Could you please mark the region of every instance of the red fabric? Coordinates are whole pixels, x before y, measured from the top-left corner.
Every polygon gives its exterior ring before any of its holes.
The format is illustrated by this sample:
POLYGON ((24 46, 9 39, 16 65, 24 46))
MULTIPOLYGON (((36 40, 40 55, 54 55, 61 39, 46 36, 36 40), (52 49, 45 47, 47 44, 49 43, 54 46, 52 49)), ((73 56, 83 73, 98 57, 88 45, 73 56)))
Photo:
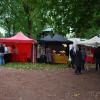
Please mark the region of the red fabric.
POLYGON ((0 43, 4 43, 5 44, 9 47, 10 47, 11 49, 13 44, 16 48, 18 52, 17 54, 15 53, 11 53, 11 61, 23 62, 32 61, 32 54, 33 50, 32 49, 32 45, 37 43, 37 41, 29 38, 24 35, 23 33, 19 32, 18 34, 10 38, 0 38, 0 43))
POLYGON ((38 42, 35 40, 31 39, 26 36, 21 32, 18 33, 14 36, 10 38, 0 38, 0 43, 31 43, 36 44, 38 42))
POLYGON ((90 56, 87 56, 85 60, 86 60, 86 62, 90 63, 94 63, 94 58, 90 56))
POLYGON ((32 44, 26 43, 28 44, 17 44, 15 45, 18 52, 18 54, 14 54, 14 52, 11 56, 11 61, 22 62, 32 61, 32 44))
POLYGON ((91 48, 91 53, 94 54, 94 48, 91 48))

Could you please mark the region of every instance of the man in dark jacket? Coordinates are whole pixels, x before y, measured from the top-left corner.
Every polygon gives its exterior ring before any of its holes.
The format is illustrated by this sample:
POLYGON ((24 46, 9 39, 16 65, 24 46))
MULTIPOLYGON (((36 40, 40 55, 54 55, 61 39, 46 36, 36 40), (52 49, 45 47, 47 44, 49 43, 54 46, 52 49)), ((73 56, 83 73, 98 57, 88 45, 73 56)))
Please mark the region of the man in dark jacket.
POLYGON ((82 57, 81 48, 80 47, 76 50, 75 59, 75 66, 76 64, 75 73, 77 74, 81 74, 82 64, 82 57))
POLYGON ((0 46, 0 65, 4 64, 4 47, 1 43, 0 46))
POLYGON ((75 54, 73 46, 71 50, 70 51, 71 64, 71 67, 74 68, 75 60, 75 54))
POLYGON ((1 43, 0 46, 0 53, 4 53, 5 49, 4 51, 4 47, 1 43))
POLYGON ((96 65, 96 72, 100 67, 100 47, 96 48, 94 50, 94 57, 96 65))

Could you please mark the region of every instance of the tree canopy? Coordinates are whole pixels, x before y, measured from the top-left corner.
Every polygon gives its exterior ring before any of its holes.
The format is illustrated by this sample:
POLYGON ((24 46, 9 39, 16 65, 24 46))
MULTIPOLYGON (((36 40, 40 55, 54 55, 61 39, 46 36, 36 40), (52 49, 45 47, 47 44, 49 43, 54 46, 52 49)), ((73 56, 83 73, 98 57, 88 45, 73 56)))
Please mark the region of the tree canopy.
POLYGON ((53 28, 55 32, 58 32, 64 35, 65 35, 71 32, 70 31, 74 32, 76 37, 83 37, 88 38, 99 34, 100 32, 100 11, 99 13, 100 5, 99 7, 100 1, 98 0, 0 0, 0 26, 4 28, 7 31, 6 36, 10 36, 16 34, 16 32, 21 31, 25 33, 27 33, 28 36, 32 38, 33 37, 37 38, 39 32, 41 32, 44 28, 48 27, 48 26, 53 28))

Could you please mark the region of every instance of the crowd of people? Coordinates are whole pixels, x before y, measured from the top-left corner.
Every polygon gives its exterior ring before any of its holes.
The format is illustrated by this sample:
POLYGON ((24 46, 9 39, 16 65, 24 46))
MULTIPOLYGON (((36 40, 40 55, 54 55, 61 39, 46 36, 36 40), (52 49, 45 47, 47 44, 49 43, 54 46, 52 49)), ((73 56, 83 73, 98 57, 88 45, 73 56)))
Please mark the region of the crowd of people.
POLYGON ((52 49, 47 46, 46 48, 43 46, 39 47, 41 48, 37 48, 37 59, 38 57, 37 61, 41 63, 52 63, 52 49))
POLYGON ((0 65, 4 64, 6 62, 5 55, 6 54, 10 53, 9 52, 9 50, 5 44, 0 44, 0 65))
MULTIPOLYGON (((85 48, 80 47, 82 46, 78 46, 76 50, 76 51, 75 53, 73 46, 72 49, 70 51, 71 65, 72 68, 75 68, 75 74, 81 74, 83 70, 84 72, 86 69, 85 62, 87 53, 86 55, 86 51, 85 48)), ((96 65, 95 70, 97 71, 100 67, 100 50, 99 52, 100 48, 99 46, 98 48, 94 48, 94 60, 96 65)))
POLYGON ((82 50, 81 47, 80 47, 76 50, 75 59, 75 63, 76 67, 75 72, 77 74, 81 74, 82 70, 84 71, 85 69, 85 63, 86 53, 84 47, 82 50))
POLYGON ((11 53, 17 53, 17 51, 15 50, 17 50, 15 46, 16 45, 11 45, 13 46, 9 47, 5 44, 0 44, 0 65, 2 65, 10 61, 11 53))
POLYGON ((71 50, 70 50, 71 64, 72 68, 75 68, 75 73, 77 74, 81 74, 82 70, 85 70, 85 63, 86 53, 85 48, 80 49, 82 48, 79 46, 78 46, 76 51, 75 52, 73 46, 71 50))

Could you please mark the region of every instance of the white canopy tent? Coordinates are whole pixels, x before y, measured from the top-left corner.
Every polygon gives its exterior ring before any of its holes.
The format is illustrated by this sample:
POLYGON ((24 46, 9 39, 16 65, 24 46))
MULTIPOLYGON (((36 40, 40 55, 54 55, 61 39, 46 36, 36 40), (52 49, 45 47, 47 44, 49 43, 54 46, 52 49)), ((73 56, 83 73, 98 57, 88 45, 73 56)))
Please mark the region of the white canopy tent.
POLYGON ((88 40, 84 41, 80 43, 82 45, 94 47, 96 47, 100 46, 100 38, 96 36, 88 40))
POLYGON ((74 51, 75 53, 77 49, 77 45, 80 44, 81 44, 81 42, 80 38, 70 38, 69 40, 73 41, 73 44, 70 45, 70 49, 74 48, 74 51))

